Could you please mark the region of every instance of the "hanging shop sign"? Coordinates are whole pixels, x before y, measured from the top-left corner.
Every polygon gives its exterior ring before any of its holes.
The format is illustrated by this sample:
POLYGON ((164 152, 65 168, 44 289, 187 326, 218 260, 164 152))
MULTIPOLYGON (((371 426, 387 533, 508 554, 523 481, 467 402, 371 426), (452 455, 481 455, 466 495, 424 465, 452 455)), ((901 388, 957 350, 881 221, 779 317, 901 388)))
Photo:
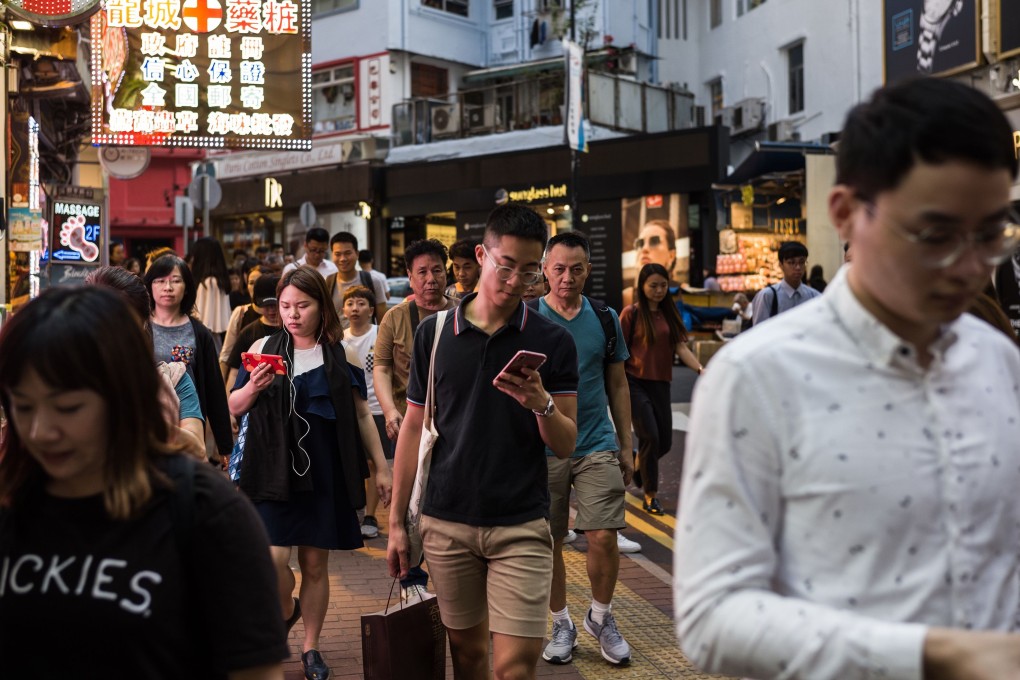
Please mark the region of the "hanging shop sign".
POLYGON ((7 0, 3 3, 12 15, 38 25, 50 27, 61 27, 82 22, 99 9, 100 0, 7 0))
POLYGON ((311 150, 311 24, 309 0, 109 0, 93 18, 92 99, 94 145, 180 146, 184 147, 311 150))
POLYGON ((51 203, 52 245, 50 258, 53 263, 69 263, 99 265, 103 246, 102 229, 104 217, 103 200, 95 195, 91 198, 79 198, 80 192, 71 192, 63 195, 58 194, 51 203))

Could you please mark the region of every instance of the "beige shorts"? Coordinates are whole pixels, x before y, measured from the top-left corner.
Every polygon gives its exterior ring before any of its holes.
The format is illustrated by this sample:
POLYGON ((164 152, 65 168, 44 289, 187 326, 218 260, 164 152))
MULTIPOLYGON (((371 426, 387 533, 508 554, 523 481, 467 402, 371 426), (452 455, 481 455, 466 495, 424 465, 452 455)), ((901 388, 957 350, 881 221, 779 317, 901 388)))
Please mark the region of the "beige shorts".
POLYGON ((568 529, 571 486, 576 493, 577 511, 574 527, 579 530, 622 529, 626 527, 625 512, 625 489, 622 472, 616 453, 609 451, 598 451, 582 457, 562 459, 547 457, 550 498, 550 522, 553 539, 560 539, 566 536, 568 529))
POLYGON ((546 631, 552 574, 552 541, 547 520, 540 518, 523 524, 503 527, 480 527, 445 521, 423 514, 421 524, 425 555, 438 600, 442 621, 451 630, 465 630, 487 621, 490 632, 542 639, 546 631))

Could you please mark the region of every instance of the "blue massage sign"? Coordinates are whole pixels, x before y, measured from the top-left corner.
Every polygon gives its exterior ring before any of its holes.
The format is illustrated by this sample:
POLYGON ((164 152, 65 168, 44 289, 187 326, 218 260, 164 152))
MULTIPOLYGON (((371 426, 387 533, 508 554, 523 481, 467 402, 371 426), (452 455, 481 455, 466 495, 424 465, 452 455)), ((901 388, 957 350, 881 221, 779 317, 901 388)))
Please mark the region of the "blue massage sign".
POLYGON ((77 264, 100 265, 103 245, 102 239, 104 212, 102 199, 82 198, 58 195, 52 202, 52 213, 50 223, 52 227, 52 245, 50 259, 52 264, 77 264))

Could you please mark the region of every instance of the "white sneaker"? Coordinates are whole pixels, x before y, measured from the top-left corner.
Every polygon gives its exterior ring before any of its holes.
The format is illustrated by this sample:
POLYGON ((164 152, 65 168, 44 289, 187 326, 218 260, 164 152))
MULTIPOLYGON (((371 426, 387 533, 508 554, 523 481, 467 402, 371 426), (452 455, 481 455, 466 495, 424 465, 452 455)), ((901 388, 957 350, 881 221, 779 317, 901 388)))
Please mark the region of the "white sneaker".
POLYGON ((568 530, 566 537, 562 540, 564 544, 568 544, 573 542, 577 539, 577 535, 575 531, 571 529, 572 530, 568 530))
POLYGON ((622 533, 618 532, 618 548, 620 553, 636 553, 641 551, 643 547, 639 543, 632 541, 625 537, 622 533))

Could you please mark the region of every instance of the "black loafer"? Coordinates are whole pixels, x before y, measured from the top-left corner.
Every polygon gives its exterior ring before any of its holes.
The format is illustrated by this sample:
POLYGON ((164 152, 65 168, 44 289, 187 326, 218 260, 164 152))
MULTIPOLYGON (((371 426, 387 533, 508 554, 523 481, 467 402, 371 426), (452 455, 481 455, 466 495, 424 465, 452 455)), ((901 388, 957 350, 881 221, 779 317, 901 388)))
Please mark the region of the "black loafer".
POLYGON ((294 608, 291 617, 285 620, 285 626, 286 632, 285 634, 289 636, 291 630, 301 616, 301 610, 299 598, 295 597, 293 598, 294 604, 294 608))
POLYGON ((664 511, 660 503, 657 498, 653 498, 650 502, 643 502, 643 509, 652 515, 663 515, 664 511))
POLYGON ((302 655, 302 663, 306 680, 327 680, 330 676, 330 670, 320 654, 317 650, 313 649, 306 652, 302 655))

